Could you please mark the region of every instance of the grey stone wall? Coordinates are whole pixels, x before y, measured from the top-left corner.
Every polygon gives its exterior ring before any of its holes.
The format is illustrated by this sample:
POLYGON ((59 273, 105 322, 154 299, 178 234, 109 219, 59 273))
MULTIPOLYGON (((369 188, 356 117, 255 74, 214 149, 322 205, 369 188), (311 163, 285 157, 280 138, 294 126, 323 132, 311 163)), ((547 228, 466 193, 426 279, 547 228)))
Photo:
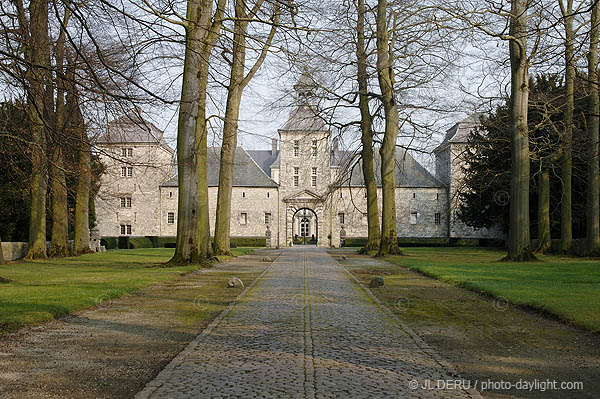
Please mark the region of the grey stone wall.
POLYGON ((98 225, 101 236, 117 236, 121 234, 120 229, 121 224, 132 225, 131 235, 137 236, 146 235, 160 235, 160 225, 161 203, 159 184, 172 177, 173 161, 173 150, 161 145, 137 143, 133 144, 123 144, 100 145, 100 159, 106 168, 100 183, 100 189, 96 199, 96 209, 98 225), (133 175, 129 177, 121 177, 121 167, 133 167, 133 175), (131 197, 131 207, 121 207, 120 197, 131 197), (132 148, 132 157, 122 157, 121 148, 132 148))

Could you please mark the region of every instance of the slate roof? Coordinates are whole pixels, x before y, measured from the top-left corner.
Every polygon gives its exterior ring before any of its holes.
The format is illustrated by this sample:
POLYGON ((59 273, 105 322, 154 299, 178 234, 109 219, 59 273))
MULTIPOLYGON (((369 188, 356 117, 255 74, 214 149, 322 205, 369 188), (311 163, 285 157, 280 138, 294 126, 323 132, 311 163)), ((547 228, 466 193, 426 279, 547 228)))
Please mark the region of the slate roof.
MULTIPOLYGON (((270 179, 268 175, 263 170, 243 148, 237 146, 234 164, 233 183, 233 187, 278 187, 277 183, 270 179)), ((218 187, 219 181, 220 147, 209 147, 208 149, 208 187, 218 187)), ((178 187, 178 177, 175 176, 160 185, 163 187, 178 187)))
POLYGON ((150 122, 143 119, 139 111, 136 109, 109 122, 107 128, 106 132, 97 139, 97 143, 104 144, 131 143, 149 143, 167 145, 163 138, 163 132, 150 122))
POLYGON ((270 167, 275 163, 275 161, 279 160, 279 149, 274 155, 271 150, 247 150, 248 155, 254 160, 267 176, 271 177, 271 171, 270 167))
POLYGON ((480 125, 480 119, 479 121, 480 114, 475 113, 470 115, 466 118, 458 122, 452 127, 446 131, 445 137, 441 144, 433 151, 436 152, 444 148, 449 144, 453 144, 460 143, 466 144, 468 142, 468 138, 473 129, 479 125, 480 125))
MULTIPOLYGON (((395 177, 396 187, 444 188, 445 186, 420 164, 408 151, 397 149, 396 154, 395 177)), ((351 173, 350 185, 357 187, 364 186, 364 180, 362 172, 362 161, 356 162, 349 160, 355 167, 346 171, 344 180, 341 185, 348 185, 348 179, 351 173)), ((374 150, 374 159, 375 177, 377 186, 381 188, 381 178, 380 174, 381 160, 378 150, 374 150)))
POLYGON ((314 106, 303 104, 298 105, 291 111, 287 121, 279 130, 290 131, 321 131, 326 130, 324 121, 319 116, 317 110, 314 109, 314 106))

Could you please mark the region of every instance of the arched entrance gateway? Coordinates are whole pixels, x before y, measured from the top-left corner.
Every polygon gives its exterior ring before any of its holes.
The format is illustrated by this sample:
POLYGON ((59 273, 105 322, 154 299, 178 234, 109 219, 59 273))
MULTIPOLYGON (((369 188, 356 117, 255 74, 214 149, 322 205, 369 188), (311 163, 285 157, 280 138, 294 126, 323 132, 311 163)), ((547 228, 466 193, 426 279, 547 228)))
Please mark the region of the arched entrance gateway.
POLYGON ((324 199, 311 192, 304 190, 303 192, 297 193, 283 200, 285 204, 285 229, 282 228, 282 232, 285 232, 285 246, 310 244, 320 246, 329 246, 325 230, 325 225, 323 216, 325 203, 324 199))
POLYGON ((299 208, 292 217, 292 224, 293 244, 298 245, 300 244, 305 245, 309 244, 316 245, 318 241, 318 216, 311 208, 299 208))

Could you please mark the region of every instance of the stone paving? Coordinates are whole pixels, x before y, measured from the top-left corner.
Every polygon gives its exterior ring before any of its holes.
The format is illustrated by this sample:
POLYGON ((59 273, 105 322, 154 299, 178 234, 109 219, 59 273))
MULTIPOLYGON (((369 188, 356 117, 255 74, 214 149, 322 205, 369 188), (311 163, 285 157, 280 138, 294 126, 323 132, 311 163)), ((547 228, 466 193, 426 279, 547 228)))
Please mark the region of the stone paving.
POLYGON ((314 247, 295 247, 286 249, 258 281, 225 316, 204 332, 167 366, 136 398, 384 398, 461 398, 480 397, 476 391, 457 389, 412 389, 415 383, 422 388, 428 381, 454 380, 452 369, 402 328, 401 324, 369 299, 368 295, 350 279, 343 269, 325 250, 314 247))

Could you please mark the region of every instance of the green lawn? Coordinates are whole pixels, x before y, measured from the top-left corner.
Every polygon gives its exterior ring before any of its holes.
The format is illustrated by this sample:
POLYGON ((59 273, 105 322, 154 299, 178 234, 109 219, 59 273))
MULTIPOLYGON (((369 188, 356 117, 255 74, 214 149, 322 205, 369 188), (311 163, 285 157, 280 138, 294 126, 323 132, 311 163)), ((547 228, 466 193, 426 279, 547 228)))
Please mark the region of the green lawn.
POLYGON ((596 260, 549 255, 539 256, 540 262, 515 263, 511 262, 498 262, 506 252, 498 250, 470 247, 442 247, 440 248, 402 248, 404 256, 390 256, 389 260, 399 265, 420 271, 428 275, 475 290, 485 292, 497 297, 503 298, 515 304, 531 306, 558 316, 563 319, 594 331, 600 331, 600 261, 596 260))
MULTIPOLYGON (((174 249, 157 248, 153 249, 118 250, 62 259, 55 259, 16 263, 0 266, 0 276, 13 281, 0 284, 0 332, 15 329, 28 325, 35 325, 78 310, 99 304, 108 299, 115 298, 152 284, 175 278, 181 274, 196 270, 199 266, 151 267, 167 262, 173 254, 174 249)), ((231 253, 238 255, 251 252, 252 248, 234 248, 231 253)))

